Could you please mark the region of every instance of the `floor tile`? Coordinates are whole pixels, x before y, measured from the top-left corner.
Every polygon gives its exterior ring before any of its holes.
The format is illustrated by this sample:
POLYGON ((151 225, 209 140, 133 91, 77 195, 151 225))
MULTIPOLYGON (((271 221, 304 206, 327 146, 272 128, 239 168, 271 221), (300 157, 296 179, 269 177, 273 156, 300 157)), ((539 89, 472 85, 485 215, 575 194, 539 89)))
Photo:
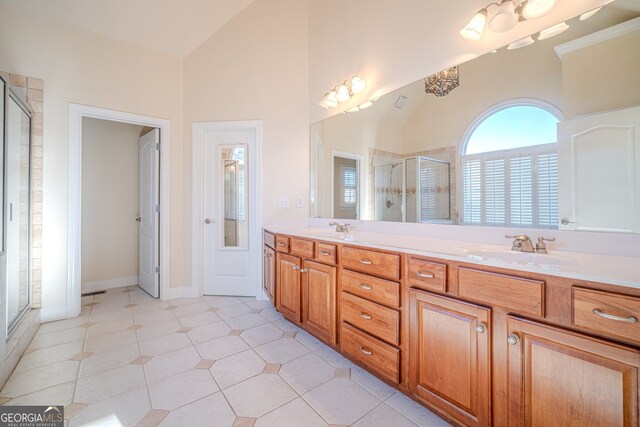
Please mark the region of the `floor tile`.
POLYGON ((233 409, 238 416, 258 418, 297 397, 297 395, 278 375, 272 375, 260 374, 223 391, 233 409))
POLYGON ((42 349, 36 349, 28 354, 24 355, 16 367, 14 372, 20 372, 55 363, 64 361, 83 351, 83 341, 74 341, 74 342, 62 344, 55 346, 42 349))
POLYGON ((303 330, 301 329, 292 323, 287 320, 283 318, 283 319, 277 321, 273 321, 272 323, 284 331, 285 331, 299 332, 303 330))
POLYGON ((151 408, 146 387, 141 387, 109 398, 88 406, 88 407, 81 411, 70 420, 69 426, 133 426, 145 416, 149 412, 151 408))
POLYGON ((244 301, 242 302, 253 309, 264 309, 271 308, 273 307, 273 303, 271 301, 267 300, 258 300, 254 299, 252 300, 244 301))
POLYGON ((229 356, 243 351, 249 349, 249 346, 238 336, 226 336, 198 344, 196 347, 199 353, 204 359, 219 360, 229 356))
POLYGON ((36 335, 30 343, 29 347, 39 349, 51 347, 66 343, 85 340, 87 329, 85 328, 78 327, 44 334, 36 335))
POLYGON ((86 339, 84 350, 96 353, 109 349, 116 348, 135 343, 137 342, 136 332, 131 330, 126 330, 86 339))
POLYGON ((89 406, 87 404, 75 403, 71 403, 67 405, 65 405, 64 412, 64 419, 67 420, 71 419, 81 411, 85 409, 85 408, 89 406))
POLYGON ((234 305, 222 308, 215 313, 224 320, 227 320, 239 316, 250 313, 251 309, 247 306, 243 304, 234 305))
POLYGON ((79 327, 83 324, 89 321, 89 315, 85 316, 80 316, 75 318, 53 322, 45 323, 41 324, 37 334, 44 334, 79 327))
POLYGON ((278 321, 284 319, 283 315, 278 312, 275 308, 266 308, 268 309, 263 309, 260 314, 260 315, 264 317, 268 320, 272 322, 278 321))
POLYGON ((63 405, 65 406, 71 403, 73 399, 76 385, 74 380, 51 387, 39 390, 32 393, 21 396, 6 402, 6 405, 63 405))
POLYGON ((139 341, 145 341, 162 336, 167 335, 174 333, 183 326, 176 319, 157 323, 147 324, 143 326, 143 328, 137 330, 136 333, 139 341))
MULTIPOLYGON (((327 423, 301 398, 297 398, 262 417, 257 420, 255 427, 299 427, 303 425, 306 427, 327 427, 327 423)), ((395 424, 388 424, 389 427, 395 427, 395 424)))
POLYGON ((304 346, 294 339, 288 339, 283 338, 255 347, 255 351, 266 361, 270 363, 279 363, 283 364, 310 352, 308 348, 304 346))
POLYGON ((187 347, 192 346, 192 342, 185 333, 175 333, 174 334, 162 336, 151 340, 140 342, 140 353, 145 355, 156 356, 187 347))
POLYGON ((159 426, 163 427, 208 426, 214 425, 217 427, 229 427, 233 425, 236 417, 222 393, 218 392, 172 411, 159 426))
POLYGON ((269 323, 263 325, 257 326, 249 329, 245 329, 240 336, 246 343, 252 347, 255 347, 266 343, 282 337, 283 331, 275 326, 269 323))
POLYGON ((218 391, 219 389, 208 370, 192 369, 154 383, 150 384, 149 391, 153 408, 158 409, 173 410, 187 404, 195 401, 218 391))
POLYGON ((234 297, 218 296, 205 296, 201 298, 205 303, 211 307, 222 308, 231 306, 241 304, 241 301, 234 297))
POLYGON ((149 383, 151 383, 173 376, 177 374, 194 368, 202 359, 194 347, 188 347, 183 349, 177 350, 160 356, 154 357, 143 366, 149 383))
POLYGON ((173 313, 179 318, 190 316, 199 313, 207 311, 210 307, 202 301, 198 301, 197 303, 180 306, 174 309, 173 313))
POLYGON ((170 412, 171 411, 153 409, 147 413, 137 424, 136 427, 155 427, 161 424, 170 412))
POLYGON ((131 365, 135 365, 142 366, 144 365, 152 359, 154 357, 148 356, 139 356, 130 362, 131 365))
POLYGON ((329 347, 325 346, 317 350, 314 352, 332 365, 337 368, 351 368, 355 366, 353 363, 329 347))
POLYGON ((236 354, 215 362, 210 369, 211 372, 221 389, 227 388, 251 377, 260 374, 263 370, 265 366, 265 362, 252 350, 247 350, 236 354))
POLYGON ((96 323, 87 329, 87 337, 95 337, 109 333, 120 331, 126 329, 134 323, 130 316, 127 318, 123 318, 96 322, 92 320, 92 324, 94 322, 96 323))
POLYGON ((299 394, 303 394, 334 378, 335 372, 335 368, 317 355, 312 352, 299 358, 284 364, 279 371, 279 375, 299 394))
POLYGON ((226 320, 226 322, 231 328, 238 329, 247 329, 264 324, 270 322, 258 314, 249 313, 239 316, 231 318, 226 320))
POLYGON ((408 397, 401 393, 397 393, 384 402, 416 424, 423 427, 447 427, 451 425, 446 422, 430 411, 408 397))
POLYGON ((267 363, 264 368, 263 373, 268 374, 278 374, 282 366, 281 364, 275 363, 267 363))
POLYGON ((233 424, 232 427, 254 427, 256 420, 255 418, 247 417, 238 417, 233 424))
POLYGON ((202 359, 201 361, 196 364, 195 369, 210 369, 212 365, 213 365, 215 361, 207 359, 202 359))
POLYGON ((308 348, 314 351, 325 346, 326 345, 310 334, 304 331, 299 331, 301 332, 296 333, 295 339, 300 342, 308 348))
POLYGON ((195 327, 187 334, 194 344, 199 344, 213 339, 222 337, 227 335, 231 329, 226 323, 222 322, 216 322, 218 323, 204 325, 195 327))
POLYGON ((92 375, 126 365, 140 355, 138 345, 134 343, 121 347, 105 350, 94 354, 81 362, 79 376, 80 378, 92 375))
POLYGON ((170 310, 160 310, 156 311, 137 312, 133 314, 133 319, 137 324, 141 324, 146 325, 176 320, 175 314, 170 310))
POLYGON ((76 387, 75 402, 92 404, 111 397, 142 387, 146 385, 143 368, 139 366, 127 365, 115 369, 79 379, 76 387))
POLYGON ((351 379, 353 380, 383 401, 395 394, 396 390, 368 372, 358 366, 351 368, 351 379))
POLYGON ((216 313, 208 311, 198 313, 187 316, 181 317, 178 319, 182 326, 187 327, 192 327, 192 328, 203 325, 219 322, 222 320, 216 313))
POLYGON ((353 427, 386 427, 390 426, 397 427, 416 427, 416 424, 412 422, 389 406, 387 404, 383 403, 364 416, 353 425, 353 427))
POLYGON ((6 383, 0 395, 4 397, 17 397, 57 385, 71 381, 76 379, 78 369, 80 362, 70 361, 64 361, 21 372, 12 374, 6 383), (33 381, 33 378, 38 378, 38 381, 33 381))
POLYGON ((353 381, 346 378, 335 378, 303 395, 306 402, 322 416, 324 420, 331 424, 339 424, 350 425, 367 413, 380 404, 380 400, 353 381))

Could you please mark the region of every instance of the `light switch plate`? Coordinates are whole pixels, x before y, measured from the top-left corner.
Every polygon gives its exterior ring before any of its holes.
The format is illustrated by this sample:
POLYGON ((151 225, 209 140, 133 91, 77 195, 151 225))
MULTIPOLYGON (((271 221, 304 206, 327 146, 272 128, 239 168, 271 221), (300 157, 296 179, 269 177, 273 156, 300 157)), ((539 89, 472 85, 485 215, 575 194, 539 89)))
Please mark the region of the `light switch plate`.
POLYGON ((298 196, 296 199, 296 204, 298 208, 300 208, 304 207, 304 200, 303 196, 298 196))
POLYGON ((289 197, 280 197, 279 200, 279 208, 289 208, 290 202, 290 201, 289 197))

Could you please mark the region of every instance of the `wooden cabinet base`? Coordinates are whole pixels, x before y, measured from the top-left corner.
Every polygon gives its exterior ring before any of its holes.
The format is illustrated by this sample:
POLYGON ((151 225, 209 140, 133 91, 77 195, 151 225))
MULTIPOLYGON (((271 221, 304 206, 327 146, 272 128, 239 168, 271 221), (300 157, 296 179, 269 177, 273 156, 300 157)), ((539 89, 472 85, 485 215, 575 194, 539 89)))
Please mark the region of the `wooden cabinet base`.
POLYGON ((354 360, 362 364, 372 371, 389 381, 396 384, 399 384, 400 352, 398 348, 389 345, 347 324, 342 323, 340 339, 340 350, 354 360))

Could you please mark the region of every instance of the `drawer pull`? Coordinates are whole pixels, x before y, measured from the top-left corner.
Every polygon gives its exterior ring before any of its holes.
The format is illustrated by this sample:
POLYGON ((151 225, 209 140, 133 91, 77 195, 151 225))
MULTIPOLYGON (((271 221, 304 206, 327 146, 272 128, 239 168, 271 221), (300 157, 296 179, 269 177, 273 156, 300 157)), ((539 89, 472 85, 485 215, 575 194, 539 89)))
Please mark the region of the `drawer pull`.
POLYGON ((321 253, 320 251, 321 255, 326 256, 330 256, 331 254, 330 252, 326 251, 321 251, 321 253))
POLYGON ((278 241, 277 246, 284 247, 285 245, 284 243, 280 242, 279 243, 278 241))
POLYGON ((364 354, 368 356, 370 356, 374 353, 372 351, 364 347, 360 347, 360 351, 364 354))
POLYGON ((430 279, 435 277, 434 274, 430 273, 424 273, 420 271, 417 271, 416 273, 419 277, 426 278, 430 278, 430 279))
POLYGON ((372 316, 366 313, 360 313, 360 317, 364 318, 362 319, 371 320, 372 318, 372 316))
POLYGON ((361 288, 365 290, 372 290, 373 288, 372 286, 364 283, 362 283, 360 284, 360 288, 361 288))
POLYGON ((626 317, 622 317, 606 313, 603 312, 595 308, 592 312, 596 315, 610 320, 625 322, 630 323, 635 323, 639 320, 635 317, 631 316, 626 317))
POLYGON ((372 261, 370 260, 365 259, 361 259, 360 262, 361 264, 368 265, 372 265, 372 261))

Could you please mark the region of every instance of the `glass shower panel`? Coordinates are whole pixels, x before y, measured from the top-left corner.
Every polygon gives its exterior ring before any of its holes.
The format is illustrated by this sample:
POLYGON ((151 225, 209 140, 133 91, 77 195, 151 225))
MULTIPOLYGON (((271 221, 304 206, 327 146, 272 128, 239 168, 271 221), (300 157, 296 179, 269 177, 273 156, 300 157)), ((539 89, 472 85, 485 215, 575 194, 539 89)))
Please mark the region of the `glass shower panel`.
POLYGON ((450 176, 449 163, 424 157, 419 157, 419 173, 417 179, 418 195, 419 199, 418 214, 420 222, 439 220, 446 220, 450 219, 450 176))
POLYGON ((5 177, 6 181, 5 202, 7 267, 7 321, 9 333, 14 328, 21 316, 28 309, 30 302, 30 186, 31 152, 30 136, 31 117, 13 97, 9 96, 6 103, 5 177))

